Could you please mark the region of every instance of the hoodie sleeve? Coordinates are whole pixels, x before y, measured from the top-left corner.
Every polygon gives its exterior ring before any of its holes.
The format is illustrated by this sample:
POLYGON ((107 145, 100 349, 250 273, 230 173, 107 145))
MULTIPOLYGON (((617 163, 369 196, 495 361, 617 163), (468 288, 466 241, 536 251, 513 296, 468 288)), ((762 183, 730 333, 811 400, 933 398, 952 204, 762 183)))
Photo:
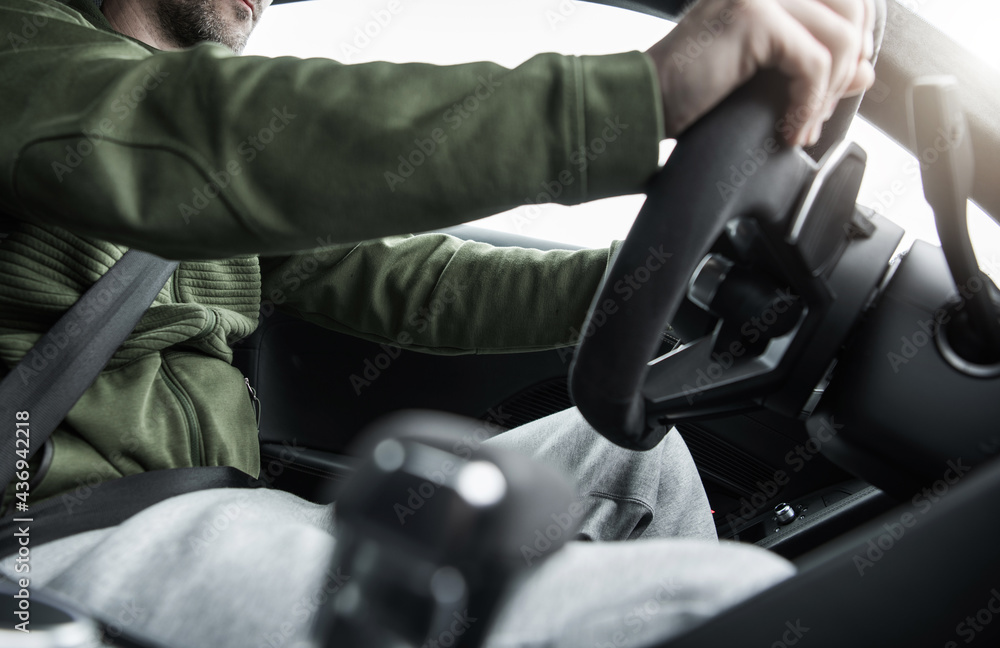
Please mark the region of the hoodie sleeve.
POLYGON ((95 24, 81 13, 52 0, 6 0, 0 8, 0 32, 12 36, 0 41, 0 113, 5 117, 0 133, 0 210, 22 219, 56 225, 77 233, 179 259, 208 259, 250 254, 285 254, 317 247, 317 241, 339 244, 450 226, 531 202, 549 201, 569 204, 638 191, 655 170, 662 122, 651 59, 639 52, 605 56, 540 55, 511 70, 489 62, 446 66, 382 63, 343 65, 331 60, 237 56, 212 43, 177 52, 158 52, 95 24))
POLYGON ((265 318, 277 309, 331 329, 381 343, 441 354, 491 353, 533 351, 571 345, 578 341, 587 310, 618 243, 610 249, 542 251, 515 247, 501 248, 440 233, 386 238, 352 245, 323 248, 282 258, 262 258, 262 314, 265 318))

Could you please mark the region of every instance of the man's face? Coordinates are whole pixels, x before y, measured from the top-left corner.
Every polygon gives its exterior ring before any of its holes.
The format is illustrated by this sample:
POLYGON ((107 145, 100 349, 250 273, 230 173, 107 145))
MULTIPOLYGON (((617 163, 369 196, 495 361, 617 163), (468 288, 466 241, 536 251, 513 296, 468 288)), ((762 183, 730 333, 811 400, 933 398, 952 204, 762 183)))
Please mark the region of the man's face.
POLYGON ((180 47, 188 47, 207 41, 220 43, 240 54, 245 46, 249 36, 264 10, 271 4, 272 0, 156 0, 155 12, 162 31, 180 47))

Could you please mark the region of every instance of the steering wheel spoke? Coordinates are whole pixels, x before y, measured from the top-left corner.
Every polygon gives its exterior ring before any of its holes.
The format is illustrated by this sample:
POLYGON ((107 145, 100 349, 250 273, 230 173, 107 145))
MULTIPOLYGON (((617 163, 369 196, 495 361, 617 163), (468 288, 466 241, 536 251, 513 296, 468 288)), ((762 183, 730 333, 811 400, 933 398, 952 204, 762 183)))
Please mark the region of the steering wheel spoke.
POLYGON ((817 165, 801 148, 784 146, 782 135, 787 82, 775 71, 761 72, 683 134, 666 165, 650 184, 646 201, 593 302, 602 306, 613 300, 619 307, 579 343, 571 370, 571 392, 580 411, 599 432, 620 446, 641 450, 654 447, 676 421, 763 406, 793 417, 799 414, 879 282, 902 232, 885 220, 867 218, 855 205, 867 157, 857 144, 844 142, 832 148, 817 165), (674 317, 693 310, 716 320, 707 332, 653 362, 663 328, 670 322, 679 330, 704 329, 704 322, 689 326, 674 317), (638 288, 622 293, 621 280, 647 264, 650 250, 658 250, 661 261, 638 288))

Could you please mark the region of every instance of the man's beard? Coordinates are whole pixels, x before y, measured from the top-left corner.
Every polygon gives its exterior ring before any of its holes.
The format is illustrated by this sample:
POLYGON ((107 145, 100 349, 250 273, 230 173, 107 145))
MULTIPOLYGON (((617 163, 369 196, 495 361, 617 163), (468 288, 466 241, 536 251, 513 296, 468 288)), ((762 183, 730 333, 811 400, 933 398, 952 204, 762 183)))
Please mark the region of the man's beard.
POLYGON ((215 42, 226 46, 238 54, 242 52, 249 36, 249 31, 244 32, 233 27, 230 21, 225 20, 212 0, 158 0, 156 10, 157 17, 161 28, 168 37, 181 47, 190 47, 203 42, 215 42))

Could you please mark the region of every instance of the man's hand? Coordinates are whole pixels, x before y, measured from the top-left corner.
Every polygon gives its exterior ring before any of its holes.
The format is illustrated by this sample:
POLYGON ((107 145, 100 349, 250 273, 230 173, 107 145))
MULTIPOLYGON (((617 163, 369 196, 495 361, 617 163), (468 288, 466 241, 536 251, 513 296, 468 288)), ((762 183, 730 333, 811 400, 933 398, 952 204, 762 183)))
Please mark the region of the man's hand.
POLYGON ((840 98, 860 93, 872 86, 875 76, 871 62, 875 13, 873 0, 700 0, 667 36, 647 51, 655 62, 663 95, 666 135, 676 136, 762 68, 776 68, 789 77, 791 102, 788 120, 794 128, 788 138, 790 144, 807 145, 818 140, 822 125, 831 115, 840 98))

